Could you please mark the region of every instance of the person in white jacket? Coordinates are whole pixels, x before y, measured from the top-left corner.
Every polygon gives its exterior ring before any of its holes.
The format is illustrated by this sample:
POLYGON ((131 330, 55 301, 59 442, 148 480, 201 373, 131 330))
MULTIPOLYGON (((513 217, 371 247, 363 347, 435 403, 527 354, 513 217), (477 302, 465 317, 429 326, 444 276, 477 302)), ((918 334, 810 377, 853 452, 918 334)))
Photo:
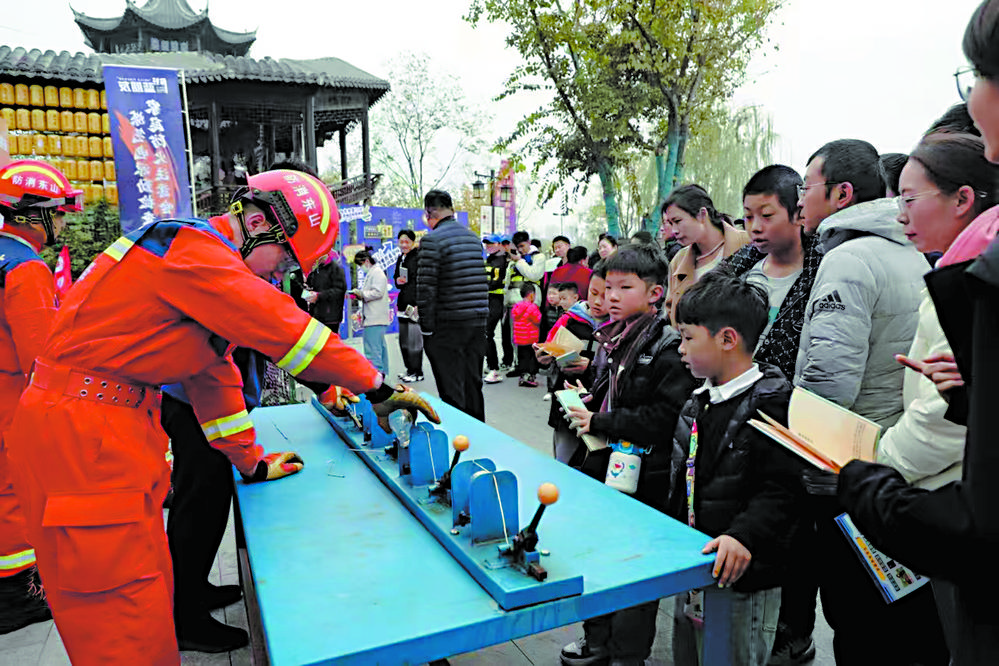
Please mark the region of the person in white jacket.
POLYGON ((366 358, 385 376, 389 375, 388 349, 385 343, 385 335, 390 319, 390 300, 388 294, 388 283, 386 275, 382 269, 372 261, 371 250, 368 248, 355 254, 354 263, 365 272, 363 286, 351 290, 351 294, 362 300, 363 351, 366 358))
MULTIPOLYGON (((986 161, 982 140, 969 134, 930 134, 917 146, 901 172, 898 221, 902 224, 906 236, 920 252, 946 252, 959 234, 981 214, 999 202, 999 166, 986 161)), ((903 391, 904 413, 897 423, 883 434, 877 453, 877 462, 895 467, 910 484, 931 490, 961 479, 967 428, 944 419, 948 405, 931 380, 914 370, 906 372, 903 391)), ((907 357, 917 361, 952 353, 928 293, 924 288, 916 335, 907 357)))

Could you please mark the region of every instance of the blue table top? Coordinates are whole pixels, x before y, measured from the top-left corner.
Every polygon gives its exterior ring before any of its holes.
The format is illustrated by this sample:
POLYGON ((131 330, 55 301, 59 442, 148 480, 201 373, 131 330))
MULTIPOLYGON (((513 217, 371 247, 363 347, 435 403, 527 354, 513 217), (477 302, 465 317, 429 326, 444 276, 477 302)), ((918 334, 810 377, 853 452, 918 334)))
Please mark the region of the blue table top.
POLYGON ((551 551, 542 564, 580 573, 584 579, 583 595, 504 612, 347 446, 310 404, 256 409, 253 414, 259 441, 267 451, 294 450, 307 462, 303 472, 272 483, 236 484, 243 528, 271 663, 276 665, 333 663, 421 663, 520 637, 711 583, 710 568, 714 555, 701 555, 706 536, 568 467, 428 396, 443 419, 442 427, 451 435, 467 434, 472 446, 462 457, 491 457, 500 469, 514 470, 519 480, 521 524, 526 525, 537 506, 536 491, 541 482, 552 481, 561 489, 559 501, 547 509, 539 527, 539 548, 551 551))

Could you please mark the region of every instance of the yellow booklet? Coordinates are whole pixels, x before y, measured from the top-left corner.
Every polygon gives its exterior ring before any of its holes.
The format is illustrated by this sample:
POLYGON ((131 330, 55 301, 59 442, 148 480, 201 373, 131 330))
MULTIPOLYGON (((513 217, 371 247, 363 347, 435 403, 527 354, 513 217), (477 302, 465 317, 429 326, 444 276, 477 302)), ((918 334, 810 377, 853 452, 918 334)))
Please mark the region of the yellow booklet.
POLYGON ((755 428, 819 468, 837 472, 850 460, 856 459, 873 462, 882 427, 874 422, 801 388, 794 388, 790 402, 787 428, 760 411, 763 421, 753 419, 748 422, 755 428))
POLYGON ((580 339, 569 331, 564 326, 559 328, 552 340, 549 342, 540 343, 537 347, 555 358, 556 363, 561 367, 573 362, 580 358, 580 352, 585 348, 585 343, 580 339))

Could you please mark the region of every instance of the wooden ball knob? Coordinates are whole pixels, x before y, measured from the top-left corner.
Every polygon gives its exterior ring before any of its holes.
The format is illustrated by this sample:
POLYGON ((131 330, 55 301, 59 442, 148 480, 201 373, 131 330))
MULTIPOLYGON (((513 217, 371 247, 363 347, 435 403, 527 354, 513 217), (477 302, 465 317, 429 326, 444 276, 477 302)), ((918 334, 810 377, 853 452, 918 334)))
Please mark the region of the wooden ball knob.
POLYGON ((545 505, 550 505, 555 503, 558 499, 559 491, 556 485, 549 482, 541 484, 538 489, 538 498, 541 503, 545 505))
POLYGON ((468 449, 470 445, 468 437, 463 435, 459 435, 454 437, 452 444, 453 448, 457 451, 464 451, 468 449))

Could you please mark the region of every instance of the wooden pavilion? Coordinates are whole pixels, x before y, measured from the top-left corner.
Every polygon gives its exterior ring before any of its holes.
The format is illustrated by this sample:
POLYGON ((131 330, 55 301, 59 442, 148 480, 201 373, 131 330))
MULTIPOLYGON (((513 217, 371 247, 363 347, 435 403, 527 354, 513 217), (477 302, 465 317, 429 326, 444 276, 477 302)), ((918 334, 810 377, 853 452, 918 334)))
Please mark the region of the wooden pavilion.
POLYGON ((182 69, 186 85, 199 211, 219 211, 227 201, 241 167, 250 173, 265 169, 274 160, 296 155, 318 170, 317 147, 336 137, 341 150, 340 178, 329 183, 339 203, 370 203, 379 175, 371 173, 368 109, 389 90, 389 83, 335 57, 305 60, 264 58, 254 59, 246 55, 257 33, 220 30, 209 21, 207 9, 197 14, 185 0, 149 0, 142 8, 127 0, 122 16, 103 20, 74 11, 76 21, 96 53, 90 54, 33 50, 0 46, 0 82, 43 85, 103 87, 102 67, 106 64, 182 69), (348 133, 361 127, 362 173, 348 178, 346 154, 348 133))

